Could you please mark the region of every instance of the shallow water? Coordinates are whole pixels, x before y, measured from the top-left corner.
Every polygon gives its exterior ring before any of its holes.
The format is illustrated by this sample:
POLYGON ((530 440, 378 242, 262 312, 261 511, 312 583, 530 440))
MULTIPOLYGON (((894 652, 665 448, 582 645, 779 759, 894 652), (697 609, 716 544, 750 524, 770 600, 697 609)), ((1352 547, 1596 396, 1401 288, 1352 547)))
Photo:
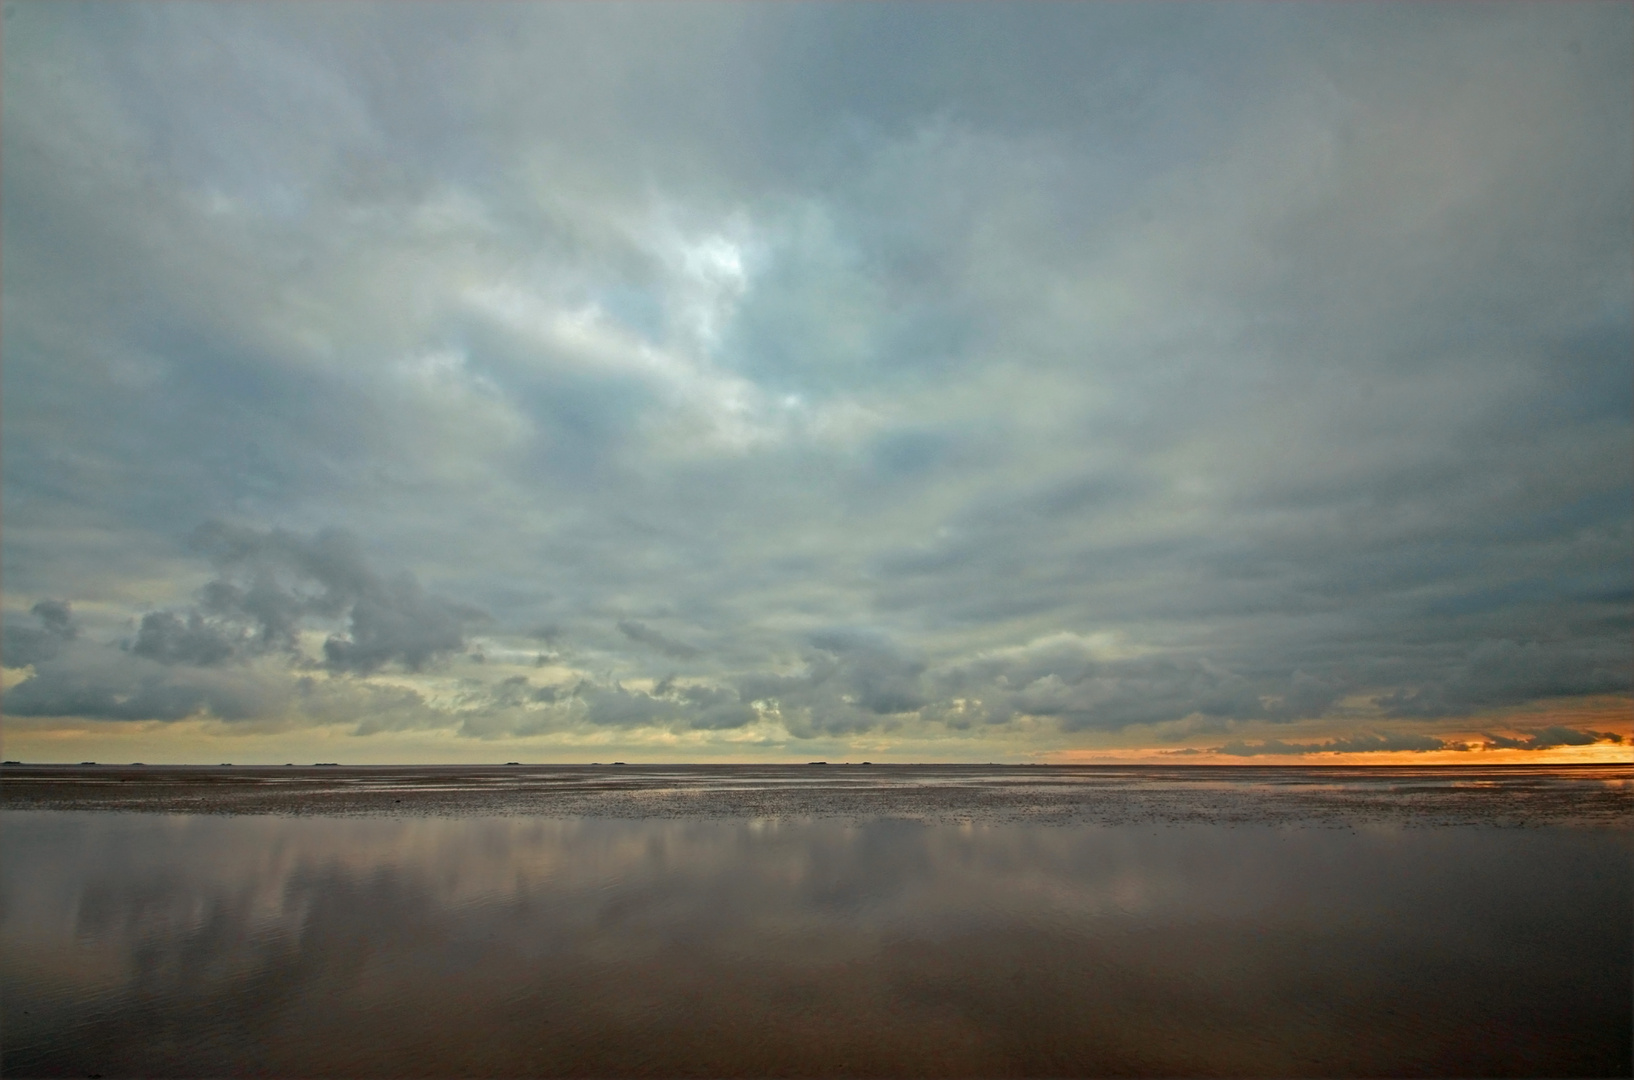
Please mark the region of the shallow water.
POLYGON ((6 1075, 1491 1075, 1629 1075, 1634 954, 1634 832, 1622 827, 1409 827, 1383 814, 1340 828, 1258 823, 1048 824, 977 816, 962 823, 847 813, 799 816, 235 815, 10 809, 0 839, 0 968, 6 1075))

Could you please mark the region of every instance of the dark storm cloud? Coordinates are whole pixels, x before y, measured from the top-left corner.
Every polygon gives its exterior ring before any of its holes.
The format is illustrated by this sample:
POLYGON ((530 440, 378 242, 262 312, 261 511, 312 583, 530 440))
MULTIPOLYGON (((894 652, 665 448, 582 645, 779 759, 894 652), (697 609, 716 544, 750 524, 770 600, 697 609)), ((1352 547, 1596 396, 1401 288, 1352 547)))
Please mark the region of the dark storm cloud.
MULTIPOLYGON (((341 675, 427 670, 476 646, 493 685, 469 691, 473 735, 575 719, 621 729, 739 726, 761 701, 800 738, 859 732, 1049 731, 1061 739, 1165 722, 1326 721, 1348 739, 1341 701, 1426 720, 1631 688, 1634 484, 1630 350, 1634 337, 1634 17, 1626 5, 336 5, 47 5, 9 8, 3 73, 4 580, 11 605, 65 596, 77 619, 6 614, 5 663, 38 673, 7 695, 123 710, 135 685, 190 686, 151 708, 172 713, 327 634, 307 663, 341 675), (197 538, 217 573, 193 603, 198 565, 176 555, 199 520, 278 522, 284 529, 205 528, 197 538), (551 687, 499 690, 512 664, 554 668, 551 687), (127 620, 128 650, 90 650, 127 620)), ((411 702, 385 726, 435 722, 411 702)))

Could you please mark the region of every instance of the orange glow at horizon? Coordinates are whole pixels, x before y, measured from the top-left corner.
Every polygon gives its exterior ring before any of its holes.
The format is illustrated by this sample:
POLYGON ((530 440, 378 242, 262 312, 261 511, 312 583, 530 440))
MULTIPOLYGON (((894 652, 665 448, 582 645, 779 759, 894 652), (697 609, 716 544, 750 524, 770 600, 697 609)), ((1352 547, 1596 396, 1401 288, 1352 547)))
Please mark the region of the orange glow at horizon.
POLYGON ((1261 754, 1245 756, 1207 752, 1179 753, 1171 749, 1147 748, 1124 750, 1067 750, 1039 757, 1040 762, 1051 764, 1097 764, 1230 765, 1241 766, 1297 764, 1304 765, 1386 765, 1391 766, 1436 765, 1485 766, 1525 764, 1540 765, 1584 764, 1611 765, 1634 764, 1634 748, 1626 741, 1621 744, 1607 742, 1584 746, 1566 746, 1543 750, 1481 749, 1466 751, 1406 751, 1320 752, 1297 754, 1261 754))
MULTIPOLYGON (((1585 698, 1536 702, 1513 709, 1443 721, 1422 732, 1450 744, 1467 744, 1468 750, 1390 751, 1311 751, 1302 753, 1237 755, 1216 752, 1224 742, 1247 742, 1250 746, 1280 739, 1290 743, 1309 745, 1328 742, 1338 737, 1381 733, 1379 728, 1363 720, 1353 730, 1322 735, 1295 724, 1280 732, 1262 727, 1207 737, 1214 747, 1163 745, 1103 749, 1075 748, 1040 754, 1040 763, 1079 764, 1334 765, 1563 765, 1567 764, 1634 765, 1634 699, 1620 695, 1599 695, 1585 698), (1585 745, 1566 745, 1540 750, 1501 748, 1489 742, 1495 737, 1527 738, 1554 727, 1620 736, 1623 742, 1603 741, 1585 745)), ((1399 732, 1399 721, 1381 726, 1399 732)))

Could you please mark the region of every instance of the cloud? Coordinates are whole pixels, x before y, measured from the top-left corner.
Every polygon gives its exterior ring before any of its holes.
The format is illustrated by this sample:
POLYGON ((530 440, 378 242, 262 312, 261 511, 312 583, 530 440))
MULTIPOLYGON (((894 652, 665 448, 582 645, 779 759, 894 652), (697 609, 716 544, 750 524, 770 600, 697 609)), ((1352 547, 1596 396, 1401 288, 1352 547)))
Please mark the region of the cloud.
POLYGON ((793 734, 799 738, 877 728, 897 714, 913 713, 930 704, 923 679, 927 667, 926 660, 904 651, 878 632, 848 628, 819 631, 809 636, 803 658, 803 670, 793 674, 752 673, 737 680, 738 694, 746 701, 764 701, 776 707, 793 734))
POLYGON ((1289 743, 1272 739, 1253 744, 1237 741, 1203 752, 1239 757, 1266 755, 1299 755, 1317 753, 1419 752, 1445 750, 1466 750, 1471 748, 1461 743, 1453 743, 1423 735, 1402 734, 1398 735, 1360 735, 1321 742, 1289 743))
POLYGON ((576 695, 585 703, 585 720, 594 725, 624 728, 660 726, 702 729, 723 729, 740 728, 755 721, 756 713, 739 699, 737 694, 727 689, 701 686, 661 685, 651 693, 627 689, 618 685, 581 689, 576 695))
POLYGON ((40 627, 15 626, 8 622, 3 629, 4 636, 0 641, 0 652, 7 667, 22 668, 49 660, 56 656, 63 646, 78 637, 79 629, 72 617, 71 607, 67 602, 47 599, 37 602, 30 611, 40 622, 40 627))
MULTIPOLYGON (((314 698, 314 683, 299 673, 313 669, 364 676, 393 663, 412 673, 464 649, 466 628, 484 617, 478 609, 427 594, 410 574, 385 577, 368 567, 355 537, 330 529, 309 537, 279 529, 255 529, 212 522, 195 531, 194 545, 212 561, 218 575, 201 589, 199 606, 184 614, 162 610, 143 615, 134 639, 119 644, 82 638, 65 601, 42 601, 34 606, 42 629, 9 627, 7 664, 29 661, 35 673, 6 692, 6 710, 18 716, 77 716, 102 719, 175 720, 202 714, 235 721, 302 713, 314 698), (345 625, 323 641, 321 661, 304 656, 299 633, 311 622, 345 625)), ((378 726, 380 709, 368 704, 357 715, 378 726)), ((384 712, 403 713, 398 701, 384 712)), ((413 711, 423 724, 427 710, 413 711)))
POLYGON ((1375 699, 1392 716, 1416 717, 1466 714, 1480 708, 1514 704, 1537 699, 1629 692, 1634 683, 1625 650, 1608 641, 1578 641, 1558 642, 1501 640, 1481 642, 1446 667, 1440 679, 1413 689, 1401 689, 1375 699))
POLYGON ((648 646, 663 655, 676 659, 690 659, 700 655, 700 649, 672 639, 642 623, 631 620, 620 620, 616 626, 624 636, 631 640, 648 646))
POLYGON ((1190 749, 1168 753, 1208 753, 1239 757, 1266 755, 1298 755, 1320 753, 1471 751, 1482 749, 1545 750, 1566 746, 1582 746, 1605 742, 1621 744, 1625 739, 1617 733, 1574 729, 1556 725, 1519 738, 1484 734, 1485 744, 1442 740, 1430 736, 1410 734, 1380 735, 1358 735, 1318 742, 1290 743, 1274 739, 1253 743, 1234 741, 1222 746, 1204 750, 1190 749))
POLYGON ((7 716, 125 721, 173 721, 208 718, 243 728, 343 727, 361 736, 382 731, 451 728, 460 722, 458 711, 436 704, 416 688, 303 672, 277 653, 202 666, 188 661, 166 663, 115 643, 81 640, 35 668, 32 676, 6 690, 4 704, 7 716))
POLYGON ((935 681, 942 696, 978 700, 988 717, 1001 720, 1018 714, 1056 718, 1067 731, 1114 730, 1192 717, 1285 720, 1319 716, 1341 693, 1339 686, 1297 670, 1283 676, 1260 673, 1252 677, 1202 657, 1122 656, 1108 643, 1072 634, 1059 634, 947 666, 936 673, 935 681))
POLYGON ((167 664, 181 663, 202 666, 216 664, 231 658, 243 643, 243 637, 218 623, 209 623, 197 612, 191 613, 185 620, 171 612, 155 612, 144 616, 137 636, 130 650, 135 654, 167 664))
POLYGON ((39 619, 45 632, 61 640, 71 640, 77 637, 78 630, 73 621, 71 607, 67 602, 47 599, 37 602, 30 611, 39 619))
MULTIPOLYGON (((204 588, 202 608, 223 622, 254 626, 253 643, 261 649, 294 649, 301 622, 310 617, 347 622, 347 633, 332 633, 323 644, 324 665, 333 670, 368 673, 394 661, 412 672, 465 648, 467 627, 486 617, 480 609, 426 594, 411 573, 382 577, 367 566, 356 538, 340 530, 326 530, 307 538, 278 528, 263 531, 211 522, 197 530, 195 542, 221 574, 204 588)), ((184 626, 177 616, 165 614, 145 619, 134 651, 168 662, 213 663, 232 655, 234 643, 195 611, 184 626)))
POLYGON ((331 635, 323 645, 327 665, 333 669, 369 673, 390 662, 398 662, 411 671, 418 671, 434 660, 465 648, 465 627, 483 616, 481 610, 426 595, 411 575, 404 574, 375 585, 357 597, 350 610, 350 636, 331 635))
POLYGON ((1534 732, 1527 736, 1518 738, 1493 735, 1484 735, 1490 749, 1545 750, 1565 746, 1583 746, 1602 742, 1621 743, 1625 740, 1620 734, 1609 732, 1598 732, 1586 729, 1574 729, 1556 725, 1534 732))
POLYGON ((295 688, 287 673, 279 670, 182 667, 175 669, 103 644, 81 643, 36 666, 33 676, 6 691, 4 702, 7 714, 22 717, 75 717, 91 719, 175 721, 204 714, 226 721, 250 721, 281 718, 295 688))
POLYGON ((3 400, 6 596, 64 605, 6 619, 4 663, 37 671, 27 707, 294 709, 267 687, 232 698, 233 679, 391 675, 421 693, 390 715, 476 734, 551 724, 725 732, 757 710, 797 738, 992 739, 1017 751, 1136 738, 1144 726, 1299 722, 1312 746, 1351 738, 1357 708, 1412 722, 1587 695, 1628 695, 1633 526, 1634 112, 1629 8, 1615 4, 1414 8, 1135 7, 691 6, 343 6, 312 20, 258 5, 134 7, 116 19, 68 5, 19 5, 5 24, 3 400), (285 529, 208 525, 193 537, 214 571, 178 556, 198 521, 284 523, 285 529), (480 625, 484 672, 470 687, 464 655, 480 625), (525 665, 550 686, 500 690, 525 665))

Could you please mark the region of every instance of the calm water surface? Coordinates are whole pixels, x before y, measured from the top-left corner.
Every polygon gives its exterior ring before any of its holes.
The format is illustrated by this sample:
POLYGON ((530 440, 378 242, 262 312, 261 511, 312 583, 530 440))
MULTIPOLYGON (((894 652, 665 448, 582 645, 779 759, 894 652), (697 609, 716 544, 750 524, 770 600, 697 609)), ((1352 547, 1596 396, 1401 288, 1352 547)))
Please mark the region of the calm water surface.
POLYGON ((0 885, 5 1074, 10 1075, 1386 1075, 1629 1075, 1634 907, 1631 830, 1612 827, 1413 827, 1388 819, 1332 828, 1266 824, 1036 824, 979 817, 958 824, 887 817, 628 817, 223 815, 12 809, 5 813, 0 885))

